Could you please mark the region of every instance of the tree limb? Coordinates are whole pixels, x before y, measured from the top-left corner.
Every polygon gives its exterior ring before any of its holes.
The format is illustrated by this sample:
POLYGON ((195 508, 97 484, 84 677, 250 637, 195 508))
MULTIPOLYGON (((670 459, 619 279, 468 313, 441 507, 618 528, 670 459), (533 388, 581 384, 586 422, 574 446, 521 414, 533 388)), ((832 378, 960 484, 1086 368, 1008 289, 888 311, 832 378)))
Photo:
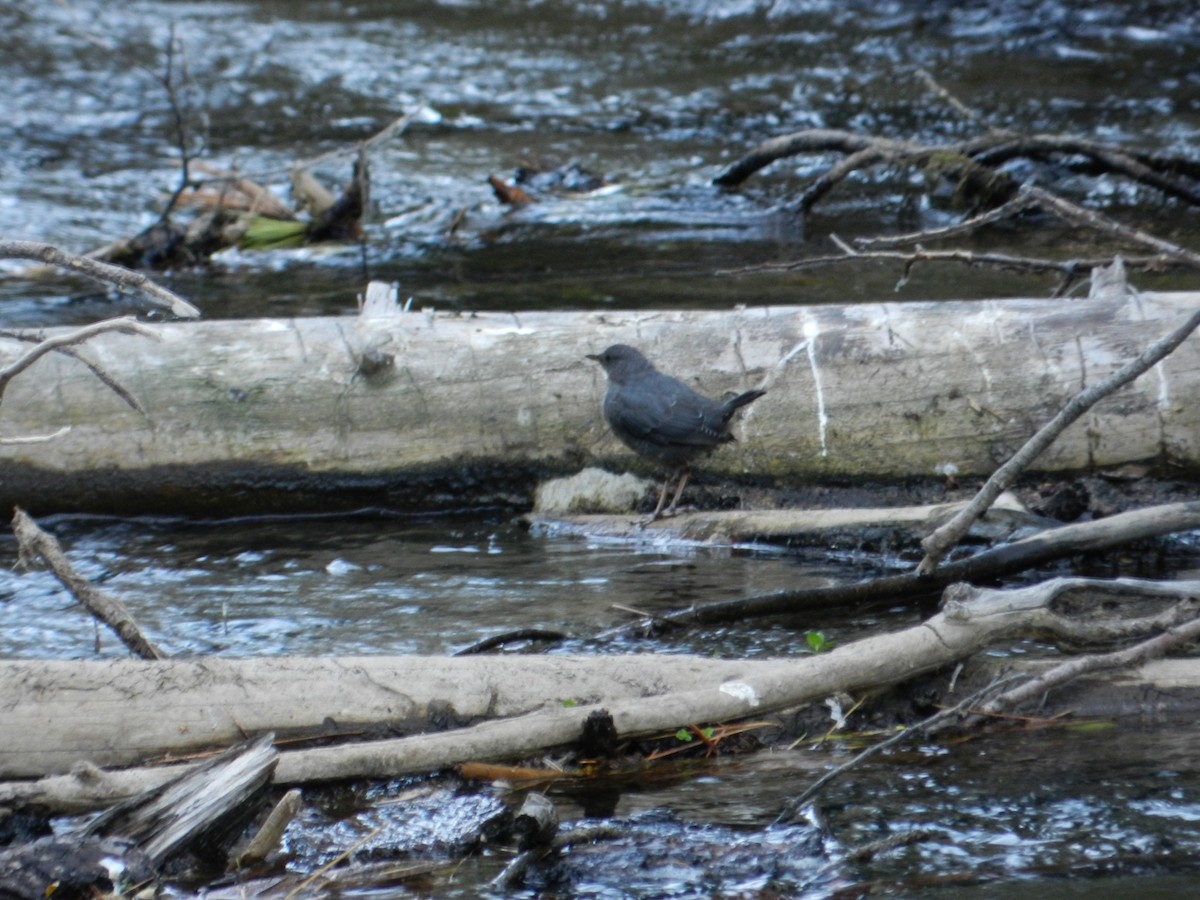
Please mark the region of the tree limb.
POLYGON ((657 616, 653 621, 644 619, 603 631, 593 639, 602 640, 651 633, 664 626, 680 627, 794 614, 805 611, 905 597, 931 596, 954 582, 990 579, 1025 570, 1064 556, 1100 550, 1170 533, 1200 528, 1200 501, 1158 506, 1119 514, 1093 521, 1063 526, 941 566, 925 574, 915 571, 871 580, 827 587, 785 590, 686 608, 657 616))
POLYGON ((41 558, 67 590, 94 616, 112 629, 131 652, 145 659, 154 660, 166 659, 166 655, 145 637, 123 603, 94 587, 76 571, 64 554, 57 540, 51 535, 41 530, 29 515, 18 507, 13 518, 13 530, 18 542, 20 559, 26 566, 30 566, 35 558, 41 558))
POLYGON ((156 306, 169 310, 172 314, 181 318, 195 318, 200 316, 200 310, 174 293, 158 285, 143 274, 112 264, 67 253, 51 245, 39 242, 0 240, 0 258, 16 258, 36 260, 44 263, 78 272, 96 280, 109 283, 123 290, 140 292, 156 306))
POLYGON ((1099 401, 1134 380, 1170 354, 1200 325, 1200 310, 1197 310, 1175 329, 1105 379, 1079 392, 1045 425, 1026 442, 1007 462, 994 472, 973 499, 948 522, 936 530, 921 542, 926 555, 917 568, 918 575, 929 576, 945 554, 965 536, 972 523, 989 508, 998 496, 1012 485, 1020 474, 1068 427, 1099 401))
MULTIPOLYGON (((158 339, 158 334, 154 328, 143 324, 131 316, 127 316, 91 324, 71 332, 42 340, 11 364, 0 371, 0 400, 12 380, 48 353, 81 343, 99 334, 115 331, 121 333, 138 335, 158 339)), ((141 407, 124 388, 120 388, 111 378, 105 375, 100 379, 140 412, 141 407)), ((99 375, 100 370, 89 363, 90 368, 99 375)))

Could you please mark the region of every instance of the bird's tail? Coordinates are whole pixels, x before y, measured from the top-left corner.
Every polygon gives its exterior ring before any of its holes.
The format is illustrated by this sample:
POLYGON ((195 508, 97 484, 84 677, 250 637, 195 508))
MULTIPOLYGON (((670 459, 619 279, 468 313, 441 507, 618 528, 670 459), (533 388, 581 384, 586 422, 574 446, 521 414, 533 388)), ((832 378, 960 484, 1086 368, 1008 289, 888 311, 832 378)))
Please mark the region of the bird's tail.
POLYGON ((765 394, 765 390, 751 390, 735 397, 727 401, 724 405, 724 417, 727 421, 736 410, 752 402, 765 394))

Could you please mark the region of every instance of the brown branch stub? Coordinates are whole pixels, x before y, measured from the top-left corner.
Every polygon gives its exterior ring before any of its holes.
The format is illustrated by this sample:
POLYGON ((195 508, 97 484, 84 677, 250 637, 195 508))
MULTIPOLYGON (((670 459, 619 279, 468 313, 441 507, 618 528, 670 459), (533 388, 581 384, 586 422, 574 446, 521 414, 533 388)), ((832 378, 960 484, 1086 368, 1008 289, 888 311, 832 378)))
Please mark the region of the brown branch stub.
POLYGON ((111 628, 132 653, 149 660, 164 660, 167 655, 145 637, 122 602, 94 587, 76 571, 64 554, 56 538, 40 529, 31 517, 18 507, 15 511, 12 526, 18 543, 19 563, 30 568, 38 559, 42 560, 69 592, 99 620, 111 628))
POLYGON ((123 267, 82 256, 67 253, 52 245, 37 242, 0 240, 0 258, 12 258, 36 260, 44 263, 78 272, 96 280, 112 284, 122 290, 138 292, 151 301, 152 305, 162 308, 181 318, 198 318, 201 312, 194 306, 176 294, 160 286, 143 274, 123 267))

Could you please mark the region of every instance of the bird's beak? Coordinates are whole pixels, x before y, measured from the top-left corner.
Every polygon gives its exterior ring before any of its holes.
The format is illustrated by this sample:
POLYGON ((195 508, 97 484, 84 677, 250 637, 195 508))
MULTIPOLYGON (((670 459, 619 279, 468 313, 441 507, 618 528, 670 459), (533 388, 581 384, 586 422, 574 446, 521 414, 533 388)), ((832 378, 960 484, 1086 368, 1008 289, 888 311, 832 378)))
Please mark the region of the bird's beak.
POLYGON ((588 359, 593 360, 599 362, 601 358, 599 354, 587 354, 584 356, 588 359))

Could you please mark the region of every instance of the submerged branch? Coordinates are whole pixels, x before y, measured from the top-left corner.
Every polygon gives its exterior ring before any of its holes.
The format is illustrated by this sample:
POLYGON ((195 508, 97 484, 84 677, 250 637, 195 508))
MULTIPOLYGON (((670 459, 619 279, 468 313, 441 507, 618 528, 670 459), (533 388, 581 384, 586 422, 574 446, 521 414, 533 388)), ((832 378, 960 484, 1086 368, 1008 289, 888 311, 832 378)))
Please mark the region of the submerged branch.
POLYGON ((754 618, 790 615, 814 610, 907 597, 928 597, 956 582, 986 580, 1023 571, 1065 556, 1102 550, 1140 540, 1200 528, 1200 500, 1153 507, 1114 515, 1097 521, 1067 525, 943 565, 924 575, 916 571, 848 584, 781 591, 690 607, 609 629, 596 636, 597 641, 654 632, 665 625, 674 627, 743 621, 754 618))

